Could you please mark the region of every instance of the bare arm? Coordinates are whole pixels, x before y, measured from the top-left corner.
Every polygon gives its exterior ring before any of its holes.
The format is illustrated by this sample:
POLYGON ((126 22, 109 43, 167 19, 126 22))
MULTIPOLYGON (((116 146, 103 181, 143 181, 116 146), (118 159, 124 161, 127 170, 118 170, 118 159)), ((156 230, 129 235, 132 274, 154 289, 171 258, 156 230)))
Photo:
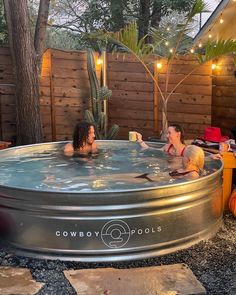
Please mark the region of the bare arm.
POLYGON ((150 148, 142 139, 142 134, 138 133, 136 133, 137 141, 142 148, 150 148))

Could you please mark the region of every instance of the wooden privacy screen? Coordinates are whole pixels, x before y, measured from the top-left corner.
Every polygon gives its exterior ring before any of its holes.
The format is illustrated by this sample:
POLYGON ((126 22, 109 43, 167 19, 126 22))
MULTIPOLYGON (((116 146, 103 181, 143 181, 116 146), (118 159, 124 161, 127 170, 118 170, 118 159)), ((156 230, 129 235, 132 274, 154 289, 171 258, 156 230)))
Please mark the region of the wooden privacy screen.
POLYGON ((235 75, 236 67, 234 63, 233 57, 226 57, 219 59, 216 63, 217 67, 213 72, 213 88, 212 111, 212 124, 215 126, 220 126, 222 130, 221 130, 224 135, 232 136, 230 132, 231 128, 236 125, 236 79, 235 75))
MULTIPOLYGON (((41 106, 44 141, 57 141, 71 139, 74 126, 77 121, 84 118, 84 112, 90 105, 89 99, 90 93, 90 88, 87 71, 87 53, 78 51, 73 52, 49 49, 44 54, 41 84, 41 106)), ((108 86, 112 91, 112 97, 108 103, 109 125, 116 124, 120 125, 120 132, 117 139, 127 139, 128 131, 135 130, 142 132, 146 140, 150 136, 158 136, 161 129, 161 98, 151 79, 147 74, 141 64, 135 60, 133 56, 127 54, 125 58, 121 55, 108 54, 107 77, 108 86)), ((185 129, 186 138, 195 138, 202 134, 205 127, 211 125, 211 100, 212 96, 211 63, 200 67, 179 86, 171 97, 168 104, 168 113, 169 121, 182 124, 185 129)), ((0 111, 1 129, 0 140, 11 140, 15 135, 15 119, 14 84, 11 61, 8 48, 0 48, 0 89, 1 107, 0 111)), ((175 62, 171 70, 170 86, 168 91, 192 70, 196 63, 193 59, 185 57, 175 62)), ((165 64, 157 75, 159 85, 161 89, 165 89, 164 82, 166 67, 165 64)), ((153 67, 149 68, 153 71, 153 67)))
POLYGON ((86 52, 67 52, 56 50, 48 49, 44 55, 42 70, 41 89, 41 106, 45 141, 57 141, 71 139, 74 127, 77 122, 83 118, 85 109, 89 108, 89 98, 90 94, 89 89, 89 84, 87 72, 87 65, 86 52))
POLYGON ((15 90, 14 78, 12 64, 9 47, 0 47, 0 140, 10 141, 14 140, 16 133, 16 128, 15 119, 16 115, 15 108, 15 100, 14 96, 15 90))

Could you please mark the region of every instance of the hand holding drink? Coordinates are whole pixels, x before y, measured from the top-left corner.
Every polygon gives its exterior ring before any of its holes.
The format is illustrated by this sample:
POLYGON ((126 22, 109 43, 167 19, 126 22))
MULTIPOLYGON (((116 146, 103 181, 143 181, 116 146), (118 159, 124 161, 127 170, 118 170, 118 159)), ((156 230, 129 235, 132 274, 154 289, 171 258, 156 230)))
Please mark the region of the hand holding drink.
POLYGON ((130 131, 129 134, 129 141, 133 142, 137 141, 137 132, 135 131, 130 131))

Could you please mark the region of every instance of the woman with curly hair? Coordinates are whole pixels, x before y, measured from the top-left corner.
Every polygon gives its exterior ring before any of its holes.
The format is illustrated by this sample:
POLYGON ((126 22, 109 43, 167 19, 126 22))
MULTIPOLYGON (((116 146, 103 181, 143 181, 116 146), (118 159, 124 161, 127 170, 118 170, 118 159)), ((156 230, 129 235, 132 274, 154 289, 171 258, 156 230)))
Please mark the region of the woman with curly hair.
POLYGON ((67 143, 64 148, 64 153, 67 155, 73 155, 74 152, 78 152, 80 154, 84 154, 93 153, 97 151, 97 145, 95 141, 95 131, 94 126, 90 123, 86 121, 80 121, 75 127, 73 135, 73 139, 72 143, 67 143))

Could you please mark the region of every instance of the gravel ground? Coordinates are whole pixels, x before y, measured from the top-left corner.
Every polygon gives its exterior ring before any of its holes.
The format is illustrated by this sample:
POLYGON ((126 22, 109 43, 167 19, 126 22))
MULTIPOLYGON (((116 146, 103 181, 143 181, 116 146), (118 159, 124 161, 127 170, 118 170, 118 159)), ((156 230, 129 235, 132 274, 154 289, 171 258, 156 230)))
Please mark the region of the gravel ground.
POLYGON ((198 279, 207 290, 207 294, 214 295, 236 295, 236 221, 231 214, 224 215, 224 224, 218 232, 215 237, 207 241, 201 242, 190 248, 175 253, 160 257, 150 259, 118 263, 101 263, 97 264, 93 263, 66 262, 58 261, 33 259, 11 255, 0 248, 0 265, 5 266, 25 267, 30 269, 34 279, 39 282, 45 283, 45 285, 37 295, 65 295, 69 294, 72 295, 76 294, 74 290, 64 276, 63 271, 71 269, 79 269, 103 267, 128 268, 137 267, 155 266, 165 264, 186 263, 198 279))

